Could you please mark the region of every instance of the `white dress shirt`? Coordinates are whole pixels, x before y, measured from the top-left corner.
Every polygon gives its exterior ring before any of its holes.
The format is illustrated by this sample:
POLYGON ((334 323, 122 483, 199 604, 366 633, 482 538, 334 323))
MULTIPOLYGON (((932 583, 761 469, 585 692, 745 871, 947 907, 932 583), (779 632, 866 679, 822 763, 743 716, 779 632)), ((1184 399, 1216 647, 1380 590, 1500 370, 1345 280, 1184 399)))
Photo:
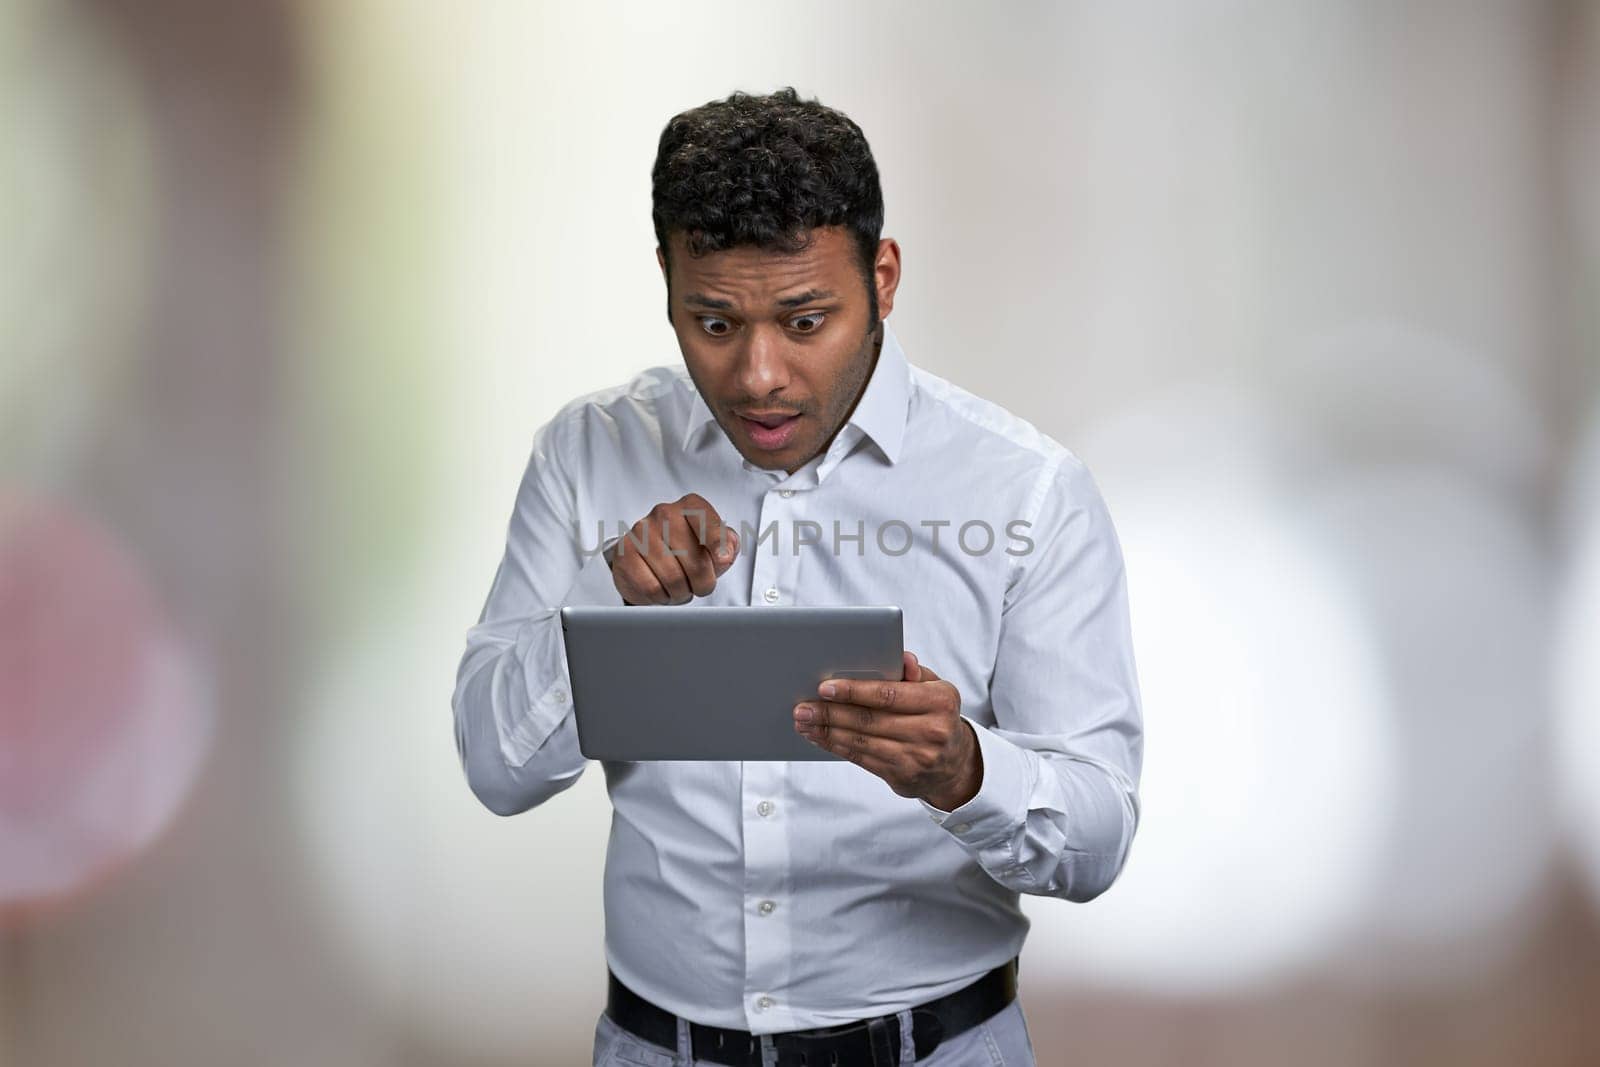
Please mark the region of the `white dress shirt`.
POLYGON ((1142 729, 1121 551, 1102 498, 1079 458, 1025 421, 910 363, 887 322, 877 364, 851 417, 826 450, 792 474, 753 466, 734 448, 682 366, 651 367, 625 384, 575 398, 537 431, 510 522, 507 545, 478 623, 469 630, 452 700, 457 742, 469 786, 489 809, 507 816, 540 804, 574 783, 587 764, 578 747, 558 610, 562 604, 622 604, 600 548, 659 503, 698 491, 742 537, 738 558, 699 605, 901 605, 906 647, 956 689, 977 737, 984 770, 978 795, 951 813, 893 792, 885 782, 852 762, 601 762, 614 811, 604 877, 606 961, 625 984, 654 1003, 696 1022, 763 1033, 827 1026, 898 1011, 956 990, 1020 951, 1028 928, 1020 892, 1085 901, 1106 890, 1121 869, 1137 825, 1142 729))

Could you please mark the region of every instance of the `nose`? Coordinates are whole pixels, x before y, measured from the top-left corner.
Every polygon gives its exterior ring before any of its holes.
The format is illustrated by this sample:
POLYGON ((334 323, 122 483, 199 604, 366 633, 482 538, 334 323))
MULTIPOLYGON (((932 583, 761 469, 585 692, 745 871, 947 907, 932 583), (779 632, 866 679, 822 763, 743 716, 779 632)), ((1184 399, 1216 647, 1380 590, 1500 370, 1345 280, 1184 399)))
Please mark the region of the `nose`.
POLYGON ((789 378, 781 339, 765 328, 758 326, 748 331, 747 339, 740 357, 738 368, 739 385, 746 395, 752 397, 763 397, 781 390, 788 384, 789 378))

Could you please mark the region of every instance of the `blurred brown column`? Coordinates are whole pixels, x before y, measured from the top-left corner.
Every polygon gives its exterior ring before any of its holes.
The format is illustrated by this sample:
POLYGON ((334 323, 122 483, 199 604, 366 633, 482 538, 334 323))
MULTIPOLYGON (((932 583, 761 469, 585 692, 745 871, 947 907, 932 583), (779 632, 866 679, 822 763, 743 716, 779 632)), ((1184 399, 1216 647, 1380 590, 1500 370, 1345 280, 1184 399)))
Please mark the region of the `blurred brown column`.
POLYGON ((338 976, 303 923, 294 853, 281 810, 284 736, 293 666, 293 547, 282 462, 285 429, 287 218, 298 96, 294 6, 272 0, 75 0, 127 54, 141 82, 153 125, 160 195, 148 332, 131 358, 137 388, 99 433, 83 497, 127 539, 208 663, 215 686, 217 727, 211 756, 178 822, 149 852, 94 895, 12 937, 4 974, 12 1062, 31 1064, 298 1064, 360 1062, 371 1027, 339 996, 338 976))

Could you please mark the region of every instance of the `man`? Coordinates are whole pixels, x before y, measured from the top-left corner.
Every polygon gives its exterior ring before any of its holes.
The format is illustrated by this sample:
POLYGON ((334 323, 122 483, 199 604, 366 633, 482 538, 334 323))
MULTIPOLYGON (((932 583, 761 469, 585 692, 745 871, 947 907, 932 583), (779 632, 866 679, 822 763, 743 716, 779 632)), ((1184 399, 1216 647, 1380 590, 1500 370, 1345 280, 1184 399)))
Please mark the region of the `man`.
POLYGON ((471 789, 495 813, 527 811, 574 783, 586 765, 578 749, 557 610, 561 604, 899 604, 904 611, 904 682, 829 682, 793 712, 796 731, 842 758, 811 762, 602 763, 614 811, 604 882, 610 996, 595 1030, 595 1064, 1032 1064, 1033 1053, 1015 990, 1016 960, 1027 930, 1020 892, 1086 901, 1107 889, 1122 867, 1137 823, 1142 731, 1120 550, 1105 506, 1080 460, 1023 420, 909 363, 888 322, 902 268, 899 245, 880 236, 884 212, 876 165, 859 127, 842 114, 784 90, 765 97, 739 93, 673 117, 663 132, 653 173, 653 213, 668 310, 685 365, 650 368, 625 384, 572 400, 536 434, 500 566, 461 663, 453 699, 457 741, 471 789))

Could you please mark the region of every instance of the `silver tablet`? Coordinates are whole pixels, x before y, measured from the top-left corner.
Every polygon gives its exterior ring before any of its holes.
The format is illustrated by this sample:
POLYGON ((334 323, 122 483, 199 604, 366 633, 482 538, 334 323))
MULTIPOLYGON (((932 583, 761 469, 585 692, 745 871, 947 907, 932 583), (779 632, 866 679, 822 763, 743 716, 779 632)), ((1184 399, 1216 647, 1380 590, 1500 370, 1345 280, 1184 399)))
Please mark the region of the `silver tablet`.
POLYGON ((793 607, 685 606, 565 606, 560 610, 580 751, 588 758, 614 760, 811 760, 840 758, 800 737, 793 728, 793 705, 817 697, 816 686, 827 677, 902 678, 902 618, 899 606, 793 607))

